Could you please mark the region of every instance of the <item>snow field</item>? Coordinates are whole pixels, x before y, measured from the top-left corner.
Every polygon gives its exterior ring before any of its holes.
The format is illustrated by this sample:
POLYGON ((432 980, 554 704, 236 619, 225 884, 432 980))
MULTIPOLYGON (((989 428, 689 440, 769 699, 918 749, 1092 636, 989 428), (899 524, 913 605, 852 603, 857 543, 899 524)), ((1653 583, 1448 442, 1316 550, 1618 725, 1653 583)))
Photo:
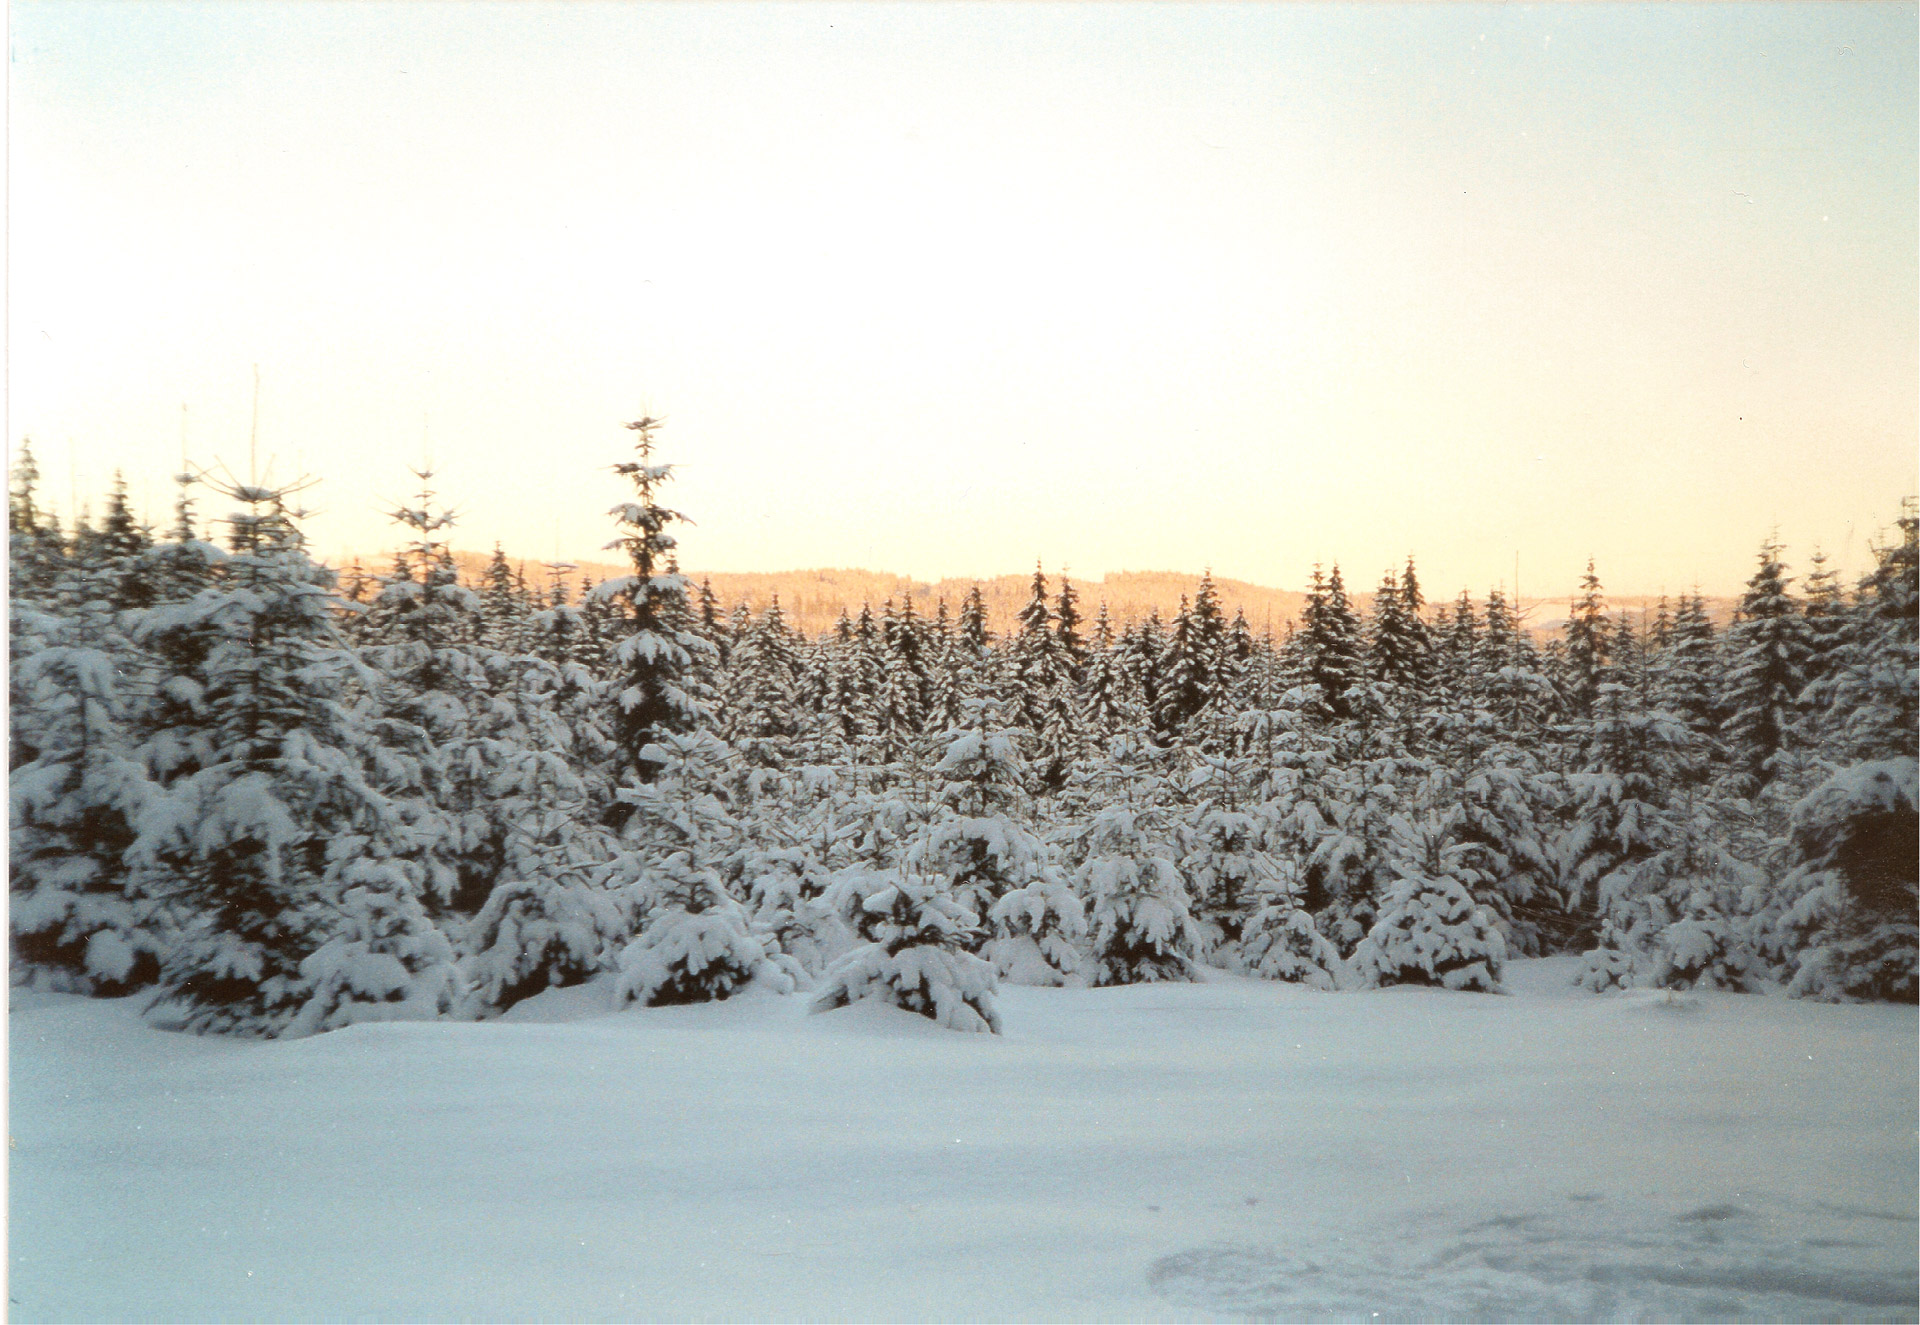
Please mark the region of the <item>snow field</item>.
POLYGON ((12 1014, 11 1313, 15 1320, 142 1319, 1914 1319, 1916 1315, 1916 1015, 1912 1007, 1824 1005, 1772 997, 1639 991, 1595 997, 1567 985, 1577 957, 1512 963, 1508 998, 1405 987, 1337 995, 1239 978, 1094 990, 1001 987, 1004 1036, 961 1035, 875 1002, 809 1016, 805 997, 747 994, 724 1003, 611 1012, 611 979, 539 996, 492 1023, 372 1023, 302 1040, 244 1041, 164 1034, 138 1022, 138 1003, 16 993, 12 1014))

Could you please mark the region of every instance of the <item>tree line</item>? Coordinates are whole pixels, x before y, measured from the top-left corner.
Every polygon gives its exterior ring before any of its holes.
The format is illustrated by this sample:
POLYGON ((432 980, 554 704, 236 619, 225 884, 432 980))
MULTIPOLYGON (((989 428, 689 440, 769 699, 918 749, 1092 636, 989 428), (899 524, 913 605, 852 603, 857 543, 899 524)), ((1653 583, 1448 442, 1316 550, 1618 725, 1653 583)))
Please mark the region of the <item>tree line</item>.
POLYGON ((810 994, 820 1008, 878 996, 958 1028, 996 1030, 998 982, 1111 984, 1195 978, 1202 965, 1333 989, 1408 982, 1496 992, 1511 956, 1574 953, 1582 986, 1767 987, 1823 999, 1916 999, 1917 548, 1912 504, 1852 586, 1816 556, 1798 592, 1778 546, 1767 540, 1730 626, 1716 630, 1696 592, 1643 616, 1611 613, 1591 564, 1560 635, 1540 642, 1500 592, 1429 604, 1411 562, 1386 574, 1363 612, 1336 567, 1314 568, 1300 624, 1279 639, 1223 612, 1209 575, 1173 615, 1116 622, 1037 570, 1017 626, 996 638, 976 589, 959 603, 863 605, 817 639, 792 629, 778 605, 728 608, 680 573, 654 419, 638 420, 613 523, 632 573, 596 584, 528 584, 500 548, 477 585, 459 581, 431 481, 393 516, 409 540, 390 568, 338 577, 306 550, 293 485, 183 475, 171 529, 143 528, 117 479, 100 524, 66 531, 37 502, 37 471, 24 446, 10 483, 10 772, 13 981, 108 996, 141 993, 156 1025, 277 1036, 393 1017, 488 1017, 539 991, 608 974, 616 1003, 722 999, 750 984, 810 994), (198 523, 197 493, 226 502, 217 543, 198 523))

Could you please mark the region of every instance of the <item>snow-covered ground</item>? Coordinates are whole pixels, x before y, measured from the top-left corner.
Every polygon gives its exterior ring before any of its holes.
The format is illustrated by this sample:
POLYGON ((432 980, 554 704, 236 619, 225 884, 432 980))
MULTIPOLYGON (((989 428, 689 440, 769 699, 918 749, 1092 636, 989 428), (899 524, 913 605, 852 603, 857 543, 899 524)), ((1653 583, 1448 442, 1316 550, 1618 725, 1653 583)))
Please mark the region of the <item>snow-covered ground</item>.
POLYGON ((15 993, 11 1021, 10 1314, 13 1319, 1208 1318, 1494 1319, 1635 1318, 1912 1319, 1916 1316, 1916 1016, 1913 1008, 1818 1005, 1775 997, 1576 994, 1555 960, 1514 965, 1510 998, 1401 988, 1334 995, 1242 979, 1104 990, 1002 989, 1005 1036, 959 1034, 873 1004, 810 1017, 801 999, 748 995, 720 1005, 606 1013, 606 985, 548 993, 491 1024, 374 1024, 282 1043, 190 1038, 143 1028, 137 1004, 15 993))

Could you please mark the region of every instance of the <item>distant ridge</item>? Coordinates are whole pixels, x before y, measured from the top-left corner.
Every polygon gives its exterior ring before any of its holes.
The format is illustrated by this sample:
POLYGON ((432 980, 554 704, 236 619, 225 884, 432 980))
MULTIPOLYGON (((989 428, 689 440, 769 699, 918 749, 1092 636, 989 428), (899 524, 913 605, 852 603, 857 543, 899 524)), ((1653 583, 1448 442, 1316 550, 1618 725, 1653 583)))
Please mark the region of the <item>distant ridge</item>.
MULTIPOLYGON (((1017 627, 1018 614, 1030 595, 1031 575, 1006 575, 976 580, 956 577, 930 582, 899 575, 849 568, 823 568, 775 572, 687 572, 694 584, 708 581, 725 612, 744 600, 757 615, 777 593, 789 623, 813 637, 831 628, 843 610, 854 616, 865 602, 878 614, 889 598, 898 606, 910 595, 917 614, 932 617, 943 597, 953 615, 975 582, 980 586, 991 630, 1000 636, 1017 627)), ((1201 577, 1180 572, 1116 572, 1099 579, 1070 576, 1089 630, 1103 600, 1117 629, 1156 610, 1167 621, 1177 613, 1182 595, 1191 597, 1201 577)), ((1237 580, 1216 578, 1214 583, 1227 617, 1243 611, 1256 635, 1269 628, 1280 639, 1299 620, 1307 598, 1303 591, 1278 589, 1237 580)), ((1571 606, 1571 596, 1524 599, 1527 623, 1536 634, 1557 633, 1571 606)), ((627 573, 627 568, 614 563, 578 562, 567 575, 569 600, 577 599, 583 579, 597 582, 627 573)), ((464 583, 479 584, 492 554, 457 550, 453 558, 464 583)), ((1625 595, 1606 598, 1609 613, 1630 612, 1652 619, 1658 597, 1625 595)), ((509 557, 531 585, 547 586, 551 571, 549 562, 509 557)), ((1736 599, 1707 598, 1708 614, 1722 627, 1730 620, 1736 599)), ((360 559, 367 574, 380 573, 391 563, 391 551, 360 559)), ((1060 575, 1047 574, 1049 601, 1058 601, 1060 575)), ((1353 593, 1356 608, 1364 611, 1372 596, 1369 591, 1353 593)), ((1444 603, 1429 603, 1430 615, 1444 603)))

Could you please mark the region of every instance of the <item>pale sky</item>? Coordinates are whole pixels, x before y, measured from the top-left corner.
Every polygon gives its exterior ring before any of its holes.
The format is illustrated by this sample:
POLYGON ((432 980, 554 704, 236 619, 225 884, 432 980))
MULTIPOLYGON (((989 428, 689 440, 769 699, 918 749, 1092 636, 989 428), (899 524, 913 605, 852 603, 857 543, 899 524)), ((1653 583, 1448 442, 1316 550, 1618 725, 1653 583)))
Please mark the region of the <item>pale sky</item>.
POLYGON ((164 525, 185 415, 191 456, 245 469, 253 364, 261 367, 260 455, 321 477, 308 533, 324 555, 394 543, 383 509, 429 449, 461 521, 458 546, 599 558, 633 416, 662 414, 688 568, 721 571, 857 566, 921 576, 1171 569, 1301 588, 1315 562, 1339 562, 1361 590, 1414 552, 1433 597, 1520 579, 1526 593, 1567 593, 1590 555, 1614 592, 1735 591, 1775 528, 1797 570, 1815 543, 1853 570, 1920 478, 1920 200, 1914 4, 1601 6, 72 3, 11 6, 8 432, 31 438, 63 515, 74 487, 96 507, 115 465, 164 525))

